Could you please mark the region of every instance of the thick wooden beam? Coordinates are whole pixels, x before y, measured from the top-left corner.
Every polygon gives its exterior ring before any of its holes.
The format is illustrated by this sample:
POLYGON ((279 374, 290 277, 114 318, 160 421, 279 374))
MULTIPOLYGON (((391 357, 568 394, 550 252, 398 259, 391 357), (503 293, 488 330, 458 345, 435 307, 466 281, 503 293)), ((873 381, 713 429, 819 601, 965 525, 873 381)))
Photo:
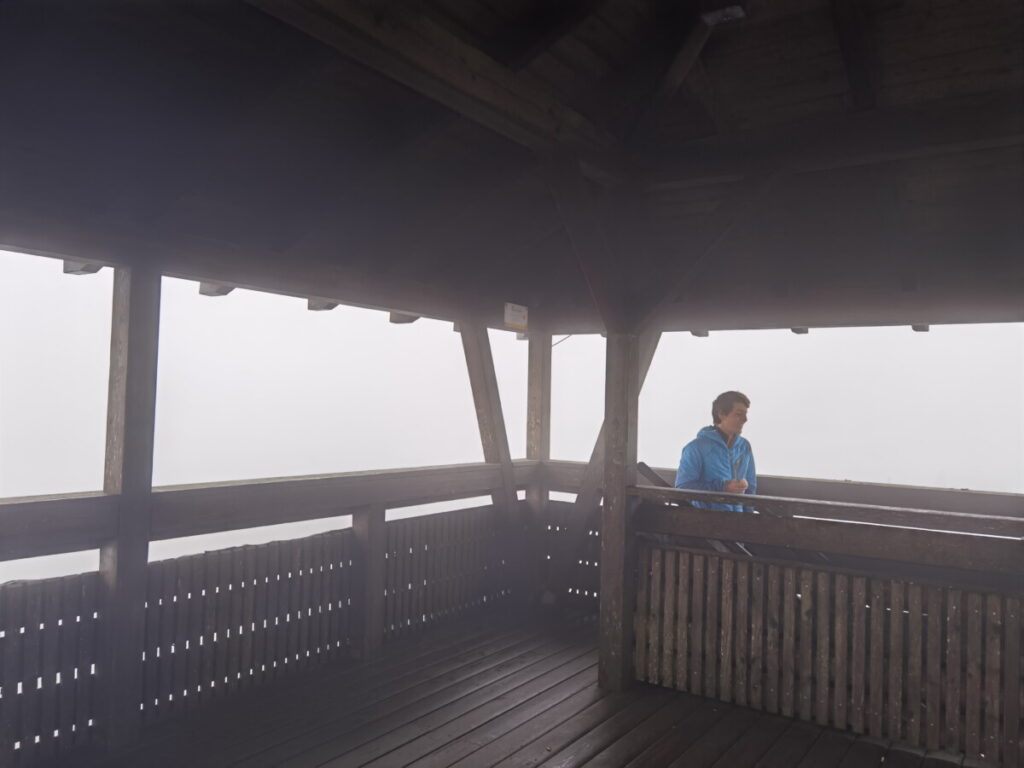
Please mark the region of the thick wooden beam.
POLYGON ((648 181, 658 183, 697 183, 750 175, 752 169, 780 174, 805 173, 1015 146, 1024 145, 1024 108, 1018 95, 988 94, 955 102, 873 110, 838 116, 829 115, 775 128, 726 134, 668 147, 656 147, 644 160, 648 181))
POLYGON ((356 593, 361 596, 356 623, 355 636, 359 645, 357 649, 363 659, 373 658, 379 651, 383 643, 385 620, 386 515, 385 506, 375 505, 354 510, 352 522, 357 566, 356 580, 356 593))
POLYGON ((142 693, 141 663, 149 540, 151 535, 151 494, 161 283, 159 272, 141 267, 116 270, 114 278, 104 491, 109 494, 119 494, 116 535, 101 548, 100 570, 104 591, 105 618, 98 675, 102 693, 100 724, 111 747, 126 744, 137 738, 141 722, 139 709, 142 693))
POLYGON ((639 336, 632 334, 610 333, 607 340, 605 402, 606 453, 605 458, 605 489, 601 528, 599 647, 599 684, 604 690, 619 691, 633 683, 633 628, 635 565, 633 533, 631 528, 632 502, 626 490, 636 479, 638 401, 640 386, 639 336))
POLYGON ((832 4, 833 18, 847 77, 852 105, 858 110, 872 109, 876 104, 876 99, 869 22, 868 16, 869 12, 868 4, 860 0, 833 0, 832 4))
POLYGON ((613 146, 614 138, 586 118, 516 77, 515 73, 434 22, 399 3, 377 4, 371 9, 361 3, 348 0, 332 2, 285 0, 249 0, 252 4, 374 70, 531 149, 546 150, 555 145, 567 145, 584 155, 600 156, 613 146))
POLYGON ((117 516, 117 498, 97 493, 0 499, 0 561, 95 549, 99 548, 115 536, 117 516))
POLYGON ((475 323, 460 323, 460 330, 478 422, 485 462, 500 465, 502 477, 502 490, 494 495, 494 503, 510 514, 514 513, 517 497, 512 463, 487 328, 475 323))
MULTIPOLYGON (((238 529, 339 516, 368 505, 381 505, 389 508, 486 495, 504 496, 504 481, 501 467, 496 464, 477 463, 422 468, 348 473, 324 476, 267 479, 251 482, 204 484, 156 489, 153 495, 153 540, 161 540, 238 529)), ((513 462, 514 484, 528 485, 535 478, 536 466, 534 462, 513 462)))

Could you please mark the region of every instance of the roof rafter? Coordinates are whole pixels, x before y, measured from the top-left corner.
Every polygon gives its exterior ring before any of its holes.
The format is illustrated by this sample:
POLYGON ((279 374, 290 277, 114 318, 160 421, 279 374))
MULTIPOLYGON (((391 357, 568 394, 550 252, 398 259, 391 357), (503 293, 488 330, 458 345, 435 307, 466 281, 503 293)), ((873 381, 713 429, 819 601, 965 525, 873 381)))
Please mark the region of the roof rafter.
POLYGON ((587 161, 590 167, 605 167, 617 141, 610 133, 534 86, 524 82, 514 72, 429 19, 393 3, 370 10, 353 0, 248 0, 252 5, 336 49, 336 50, 520 144, 547 154, 555 147, 567 148, 587 161))

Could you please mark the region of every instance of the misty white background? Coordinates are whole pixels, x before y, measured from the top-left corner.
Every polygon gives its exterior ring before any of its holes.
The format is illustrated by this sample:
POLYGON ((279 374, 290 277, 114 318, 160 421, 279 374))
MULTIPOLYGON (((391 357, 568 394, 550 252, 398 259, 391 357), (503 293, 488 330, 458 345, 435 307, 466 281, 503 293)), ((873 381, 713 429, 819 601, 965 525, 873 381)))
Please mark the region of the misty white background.
MULTIPOLYGON (((195 282, 164 279, 157 403, 154 485, 165 485, 481 461, 482 455, 460 338, 448 323, 423 319, 411 325, 389 325, 386 313, 346 307, 327 312, 308 312, 304 300, 239 290, 225 297, 201 297, 195 282)), ((710 421, 710 400, 723 389, 740 389, 752 399, 748 429, 760 473, 1024 493, 1024 325, 934 326, 929 333, 913 333, 909 327, 815 330, 803 337, 784 331, 722 332, 703 339, 677 333, 664 335, 640 398, 639 457, 653 466, 675 466, 681 446, 710 421)), ((96 490, 102 488, 112 269, 86 276, 65 276, 59 261, 0 251, 0 498, 96 490)), ((588 460, 602 418, 604 339, 594 335, 554 339, 552 389, 552 457, 588 460)), ((490 331, 512 456, 525 455, 527 345, 508 332, 490 331)), ((153 557, 313 532, 348 522, 338 519, 156 544, 153 557)), ((0 580, 95 567, 95 552, 33 562, 0 563, 0 580)))

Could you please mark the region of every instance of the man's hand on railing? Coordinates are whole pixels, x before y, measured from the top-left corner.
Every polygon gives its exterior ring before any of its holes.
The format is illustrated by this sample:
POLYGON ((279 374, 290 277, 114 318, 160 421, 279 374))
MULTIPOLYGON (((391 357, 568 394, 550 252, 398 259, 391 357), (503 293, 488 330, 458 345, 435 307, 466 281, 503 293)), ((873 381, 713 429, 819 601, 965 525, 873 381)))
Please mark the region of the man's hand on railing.
POLYGON ((749 486, 748 481, 744 479, 734 479, 725 483, 723 487, 723 491, 729 493, 745 493, 745 492, 749 486))

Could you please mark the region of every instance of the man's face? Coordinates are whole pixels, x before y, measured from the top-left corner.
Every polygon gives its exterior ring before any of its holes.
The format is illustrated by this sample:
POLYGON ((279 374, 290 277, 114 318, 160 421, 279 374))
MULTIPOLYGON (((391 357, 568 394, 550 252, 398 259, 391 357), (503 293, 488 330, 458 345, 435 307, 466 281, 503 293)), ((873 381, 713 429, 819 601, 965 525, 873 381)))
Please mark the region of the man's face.
POLYGON ((718 428, 727 435, 734 436, 740 435, 747 420, 748 407, 741 403, 735 403, 729 413, 721 417, 718 428))

